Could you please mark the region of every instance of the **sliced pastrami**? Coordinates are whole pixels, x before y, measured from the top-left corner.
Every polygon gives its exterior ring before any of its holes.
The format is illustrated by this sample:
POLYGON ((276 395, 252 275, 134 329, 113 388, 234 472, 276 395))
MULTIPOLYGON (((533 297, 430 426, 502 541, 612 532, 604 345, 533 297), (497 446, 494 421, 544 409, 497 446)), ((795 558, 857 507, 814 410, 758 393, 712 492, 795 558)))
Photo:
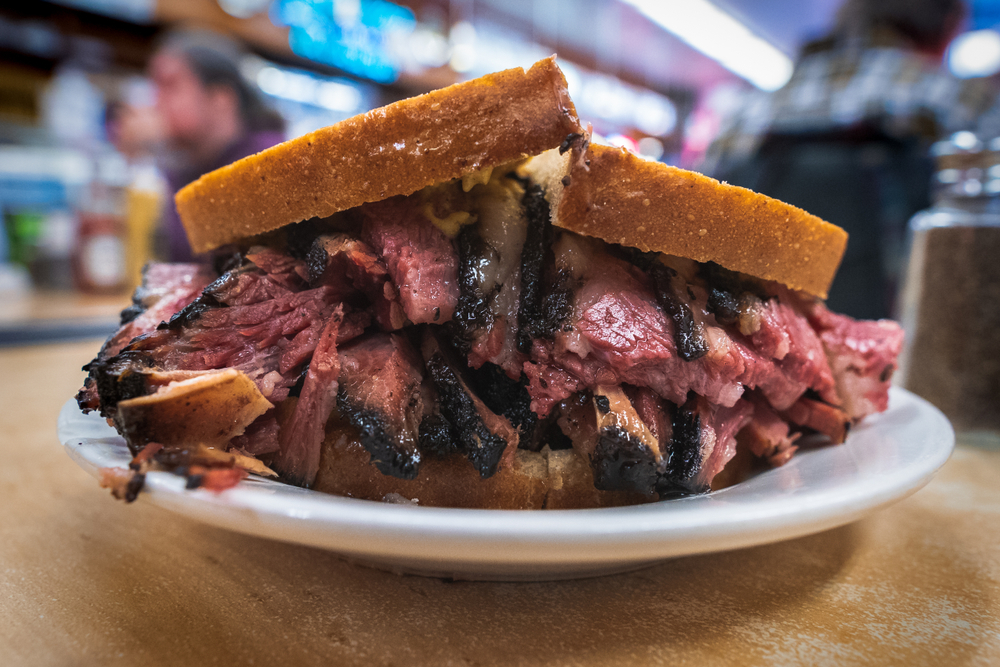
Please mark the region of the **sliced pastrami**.
POLYGON ((697 482, 708 454, 700 415, 697 408, 697 399, 695 398, 682 405, 675 408, 672 423, 672 437, 663 475, 656 490, 664 497, 670 497, 705 491, 697 482))
POLYGON ((557 365, 554 358, 552 341, 535 340, 532 349, 531 361, 524 364, 524 373, 528 380, 527 390, 531 398, 530 409, 541 418, 547 417, 555 406, 576 393, 585 389, 586 385, 579 379, 557 365))
POLYGON ((619 387, 595 387, 592 399, 595 415, 596 443, 589 455, 594 474, 594 487, 604 490, 633 491, 647 496, 656 492, 661 475, 663 457, 660 444, 635 410, 624 391, 619 387))
POLYGON ((781 417, 791 423, 830 437, 834 443, 843 443, 851 424, 849 415, 838 407, 830 405, 822 401, 806 397, 801 397, 789 408, 780 412, 781 417))
POLYGON ((528 224, 521 199, 513 189, 496 186, 477 188, 477 209, 479 213, 477 222, 462 229, 458 237, 460 296, 453 326, 460 349, 467 353, 469 365, 477 368, 488 362, 503 368, 513 380, 519 377, 526 356, 518 352, 518 320, 515 316, 520 307, 522 256, 528 224))
POLYGON ((707 491, 715 477, 736 454, 735 434, 751 419, 752 407, 744 400, 731 407, 714 405, 694 395, 682 406, 677 406, 662 399, 647 389, 608 387, 599 387, 591 395, 581 394, 560 403, 558 424, 579 454, 591 461, 597 489, 629 491, 647 495, 658 493, 662 499, 707 491))
POLYGON ((337 350, 337 339, 343 318, 343 306, 338 306, 331 314, 314 348, 301 391, 291 416, 281 427, 279 435, 279 450, 273 461, 273 466, 285 480, 300 486, 311 487, 318 470, 325 425, 337 401, 340 366, 337 350))
POLYGON ((621 253, 648 275, 657 301, 665 314, 672 320, 675 346, 679 357, 686 361, 693 361, 705 355, 708 351, 708 345, 700 323, 696 321, 686 293, 688 283, 676 270, 660 262, 657 253, 643 253, 630 249, 618 249, 621 253))
POLYGON ((419 358, 405 337, 398 334, 374 333, 355 340, 340 349, 340 385, 337 405, 341 418, 352 424, 359 431, 359 440, 371 456, 371 461, 381 473, 405 479, 413 479, 417 474, 421 460, 420 443, 420 429, 425 410, 421 386, 423 375, 419 358))
POLYGON ((759 310, 759 330, 750 337, 753 345, 761 356, 773 359, 784 377, 781 382, 783 386, 773 380, 753 383, 764 391, 772 405, 777 409, 783 409, 793 401, 792 392, 787 387, 791 384, 799 384, 798 396, 809 388, 831 402, 837 402, 834 379, 822 342, 805 317, 796 310, 792 297, 786 293, 782 296, 768 299, 759 310), (783 399, 778 398, 778 394, 785 394, 783 399))
POLYGON ((308 277, 308 270, 304 262, 289 255, 272 248, 261 246, 256 246, 247 251, 246 258, 261 270, 268 275, 271 280, 290 290, 297 290, 303 288, 308 277))
POLYGON ((459 258, 458 279, 460 292, 452 327, 467 348, 478 332, 492 325, 493 318, 490 303, 496 296, 502 285, 498 278, 496 271, 499 260, 499 252, 483 238, 479 225, 474 224, 462 228, 456 240, 459 258))
POLYGON ((337 339, 337 344, 341 345, 362 335, 372 322, 370 313, 364 311, 355 310, 345 314, 342 324, 338 332, 337 339))
POLYGON ((143 352, 126 350, 106 359, 95 359, 83 368, 88 372, 87 384, 77 397, 78 401, 85 410, 99 410, 102 417, 114 420, 117 404, 121 401, 146 395, 152 391, 148 381, 148 371, 155 364, 152 356, 143 352), (91 394, 96 395, 98 400, 84 405, 84 400, 88 400, 91 394))
POLYGON ((300 290, 287 287, 283 284, 284 280, 276 278, 264 272, 251 263, 245 262, 224 274, 207 286, 201 295, 187 308, 181 311, 167 323, 167 328, 175 329, 189 325, 196 321, 199 314, 207 309, 223 306, 246 306, 265 302, 300 290))
POLYGON ((670 411, 665 400, 648 388, 642 387, 635 387, 627 385, 623 387, 638 415, 659 443, 669 443, 672 438, 672 424, 670 420, 670 411))
POLYGON ((672 425, 673 437, 671 441, 668 460, 657 489, 662 499, 708 491, 714 478, 736 454, 736 434, 751 420, 752 406, 742 399, 731 407, 713 405, 701 397, 693 396, 683 405, 675 409, 672 425))
POLYGON ((491 411, 508 419, 514 427, 518 429, 520 448, 537 450, 544 444, 536 436, 536 428, 538 424, 538 416, 530 409, 531 397, 527 391, 528 378, 522 374, 518 380, 512 380, 498 365, 486 363, 480 367, 470 372, 471 383, 476 394, 491 411))
POLYGON ((420 423, 419 430, 419 446, 422 453, 430 456, 443 457, 458 451, 454 428, 448 420, 438 411, 432 411, 425 414, 420 423))
POLYGON ((884 411, 888 406, 888 390, 903 343, 904 333, 897 323, 889 320, 869 321, 858 321, 846 316, 830 312, 822 303, 817 302, 808 308, 810 322, 820 336, 836 382, 836 390, 842 407, 851 421, 857 421, 869 414, 884 411))
MULTIPOLYGON (((132 305, 122 311, 120 329, 105 342, 96 358, 82 369, 88 372, 88 377, 76 398, 79 406, 85 412, 101 409, 103 413, 114 408, 102 409, 100 392, 96 378, 100 363, 117 355, 136 337, 153 331, 158 325, 189 305, 213 279, 212 271, 208 265, 152 263, 144 267, 142 282, 132 297, 132 305)), ((109 395, 111 402, 117 402, 114 391, 109 395)), ((105 368, 99 371, 106 376, 109 370, 105 368)))
POLYGON ((542 312, 544 264, 551 238, 550 208, 544 190, 541 186, 525 181, 525 191, 522 201, 528 223, 521 255, 521 296, 518 311, 518 350, 526 354, 530 352, 533 338, 543 335, 533 329, 544 318, 542 312))
POLYGON ((572 294, 572 317, 549 340, 535 339, 530 362, 524 365, 533 401, 532 408, 543 418, 554 405, 578 390, 602 384, 627 384, 649 388, 675 404, 684 404, 690 391, 706 398, 711 404, 733 407, 746 388, 758 388, 777 409, 787 408, 809 388, 830 399, 834 382, 819 340, 804 317, 795 309, 792 299, 771 298, 765 303, 747 291, 748 315, 756 329, 746 336, 736 324, 723 328, 708 309, 709 293, 705 286, 686 282, 689 278, 657 261, 649 266, 662 267, 661 291, 686 304, 676 318, 668 316, 651 278, 631 262, 627 262, 602 249, 598 242, 563 233, 555 245, 556 265, 571 272, 570 279, 577 284, 572 294), (677 321, 681 321, 705 343, 704 353, 686 335, 689 360, 678 352, 677 321))
POLYGON ((361 237, 384 261, 392 281, 399 293, 399 301, 408 319, 414 324, 427 323, 442 324, 452 319, 459 297, 458 274, 458 257, 451 242, 444 233, 423 215, 416 197, 395 197, 379 202, 365 205, 361 210, 364 218, 361 237))
POLYGON ((141 341, 137 347, 152 352, 160 368, 194 370, 232 367, 243 371, 256 381, 263 392, 272 391, 268 397, 273 403, 282 400, 299 375, 294 371, 308 361, 334 306, 326 287, 288 294, 263 302, 239 306, 211 308, 201 312, 196 321, 176 332, 164 331, 164 341, 141 341), (278 382, 265 380, 265 376, 274 371, 284 377, 278 382))
POLYGON ((602 251, 596 242, 564 233, 556 244, 557 264, 572 272, 570 279, 579 283, 573 294, 572 318, 549 340, 535 340, 532 352, 532 361, 524 366, 533 400, 532 409, 544 417, 555 403, 582 387, 627 383, 651 388, 662 396, 676 403, 683 403, 689 391, 693 390, 719 404, 734 404, 744 390, 737 377, 744 367, 735 360, 729 373, 715 372, 711 365, 717 363, 711 352, 700 360, 684 361, 676 352, 672 323, 657 303, 648 278, 637 267, 602 251))
POLYGON ((798 448, 794 443, 799 437, 800 433, 790 433, 789 425, 762 396, 755 392, 749 392, 746 397, 753 407, 752 420, 738 432, 738 439, 742 446, 746 446, 755 457, 766 459, 772 466, 779 466, 788 461, 798 448))
POLYGON ((307 261, 310 284, 314 286, 326 285, 334 288, 346 298, 355 290, 365 295, 371 304, 372 311, 381 329, 387 331, 398 330, 406 324, 406 318, 396 289, 390 280, 388 269, 372 248, 349 234, 341 233, 317 237, 308 252, 307 261))
MULTIPOLYGON (((283 401, 308 362, 335 305, 330 289, 325 287, 297 292, 285 287, 282 282, 292 281, 293 269, 282 279, 276 279, 248 261, 208 285, 200 296, 156 329, 134 339, 124 351, 144 352, 155 368, 166 371, 234 368, 243 372, 255 382, 263 395, 273 403, 283 401)), ((364 322, 364 318, 351 317, 351 326, 343 328, 346 335, 357 335, 364 322)), ((283 272, 291 264, 274 262, 283 272)))
POLYGON ((711 441, 711 447, 704 459, 701 472, 697 482, 701 490, 707 490, 715 476, 721 472, 726 465, 736 454, 736 435, 752 418, 753 408, 747 401, 741 400, 732 406, 713 405, 703 399, 699 399, 697 408, 701 423, 703 452, 707 450, 711 441))
POLYGON ((150 331, 195 300, 214 278, 210 266, 198 264, 180 264, 150 263, 143 271, 142 283, 136 290, 132 298, 133 304, 122 312, 121 328, 102 346, 99 358, 108 358, 118 353, 134 338, 150 331))
POLYGON ((568 271, 579 287, 573 292, 572 315, 568 323, 554 334, 556 352, 569 352, 582 359, 591 356, 605 362, 613 369, 622 370, 647 362, 661 362, 677 357, 670 326, 654 297, 647 277, 637 268, 602 251, 597 241, 563 233, 554 247, 557 269, 568 271))
POLYGON ((483 478, 492 477, 504 456, 512 457, 518 445, 519 440, 517 431, 507 419, 492 412, 471 390, 462 376, 460 367, 449 355, 432 332, 425 331, 421 350, 423 354, 427 372, 438 394, 441 413, 453 427, 458 449, 468 457, 483 478))
POLYGON ((272 409, 262 415, 249 425, 242 435, 235 437, 230 443, 230 447, 250 455, 257 456, 277 451, 279 447, 279 425, 276 414, 276 409, 272 409))

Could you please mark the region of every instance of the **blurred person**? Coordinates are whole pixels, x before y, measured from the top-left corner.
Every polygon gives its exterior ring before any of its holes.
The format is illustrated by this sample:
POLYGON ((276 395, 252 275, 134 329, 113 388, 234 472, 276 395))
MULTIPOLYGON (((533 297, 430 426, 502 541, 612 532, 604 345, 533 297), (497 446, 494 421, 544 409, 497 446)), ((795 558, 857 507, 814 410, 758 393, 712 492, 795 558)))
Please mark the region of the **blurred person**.
POLYGON ((170 261, 191 261, 192 254, 173 202, 173 196, 180 188, 208 172, 284 141, 284 122, 276 112, 266 106, 259 94, 241 75, 238 65, 244 53, 234 42, 216 33, 175 33, 164 40, 150 61, 148 72, 156 90, 155 107, 147 109, 131 107, 120 112, 115 127, 116 146, 129 157, 153 149, 167 179, 168 195, 161 224, 164 237, 164 253, 170 261))
POLYGON ((930 143, 957 130, 974 129, 986 138, 1000 134, 1000 109, 992 82, 982 79, 957 80, 942 67, 942 56, 963 23, 967 7, 959 0, 847 0, 840 10, 832 34, 804 46, 789 83, 773 94, 753 93, 734 117, 725 122, 718 138, 708 149, 702 170, 720 179, 788 201, 846 229, 851 235, 843 262, 829 297, 830 308, 857 317, 874 318, 890 316, 902 263, 906 222, 913 214, 929 205, 933 166, 929 153, 930 143))

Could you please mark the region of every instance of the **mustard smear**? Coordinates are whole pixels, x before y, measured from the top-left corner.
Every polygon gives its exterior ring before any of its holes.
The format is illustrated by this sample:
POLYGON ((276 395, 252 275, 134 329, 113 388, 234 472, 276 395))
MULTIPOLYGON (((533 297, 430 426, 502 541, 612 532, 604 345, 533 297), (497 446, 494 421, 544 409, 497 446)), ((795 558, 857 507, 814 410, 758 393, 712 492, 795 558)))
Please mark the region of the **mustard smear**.
POLYGON ((493 167, 488 167, 463 175, 461 178, 463 191, 467 193, 471 191, 476 185, 484 185, 489 182, 493 171, 493 167))
POLYGON ((425 217, 446 234, 449 238, 453 238, 457 236, 461 228, 476 221, 476 217, 467 211, 454 211, 444 218, 440 218, 436 216, 433 204, 429 202, 423 205, 422 211, 425 217))

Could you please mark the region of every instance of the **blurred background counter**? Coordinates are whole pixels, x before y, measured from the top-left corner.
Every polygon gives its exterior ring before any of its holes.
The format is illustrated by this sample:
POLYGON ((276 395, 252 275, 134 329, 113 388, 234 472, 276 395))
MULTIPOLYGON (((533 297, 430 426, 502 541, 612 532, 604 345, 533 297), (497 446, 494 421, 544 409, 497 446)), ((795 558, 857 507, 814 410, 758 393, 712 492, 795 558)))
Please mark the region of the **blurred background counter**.
MULTIPOLYGON (((557 53, 581 115, 604 140, 669 163, 702 169, 815 208, 856 235, 849 261, 872 251, 850 205, 830 208, 813 196, 809 170, 826 177, 839 160, 868 180, 890 177, 870 141, 848 157, 820 150, 821 168, 797 162, 798 180, 778 177, 770 155, 775 127, 787 145, 791 124, 776 110, 792 106, 801 118, 818 118, 815 108, 850 77, 846 71, 831 72, 832 83, 817 76, 817 54, 826 49, 871 53, 874 46, 887 58, 855 68, 863 74, 833 111, 839 123, 898 117, 903 109, 931 112, 931 123, 915 146, 916 163, 942 133, 977 129, 997 98, 992 76, 1000 67, 1000 2, 949 0, 870 2, 866 0, 694 0, 688 3, 641 0, 114 0, 57 0, 6 4, 0 11, 0 198, 5 234, 0 235, 0 295, 34 288, 127 293, 148 258, 175 256, 179 238, 169 199, 175 189, 224 161, 404 97, 557 53), (244 124, 242 143, 219 128, 213 137, 195 131, 199 118, 171 119, 185 93, 178 88, 178 73, 159 57, 164 51, 181 56, 206 90, 238 84, 244 124), (266 140, 260 136, 259 111, 246 117, 248 93, 274 114, 266 140), (902 63, 906 90, 881 85, 880 75, 902 63), (758 146, 748 170, 735 159, 750 145, 758 146), (193 153, 194 144, 208 145, 210 155, 193 153)), ((872 287, 845 273, 843 290, 880 292, 875 315, 889 315, 901 257, 900 221, 927 204, 927 168, 910 173, 910 192, 889 192, 897 183, 868 189, 881 218, 891 218, 889 282, 872 287)), ((860 280, 882 280, 877 266, 860 280)))
POLYGON ((29 289, 8 292, 3 298, 3 307, 0 311, 0 347, 11 345, 29 345, 110 335, 117 329, 120 311, 123 307, 123 298, 118 295, 98 295, 66 290, 29 289))

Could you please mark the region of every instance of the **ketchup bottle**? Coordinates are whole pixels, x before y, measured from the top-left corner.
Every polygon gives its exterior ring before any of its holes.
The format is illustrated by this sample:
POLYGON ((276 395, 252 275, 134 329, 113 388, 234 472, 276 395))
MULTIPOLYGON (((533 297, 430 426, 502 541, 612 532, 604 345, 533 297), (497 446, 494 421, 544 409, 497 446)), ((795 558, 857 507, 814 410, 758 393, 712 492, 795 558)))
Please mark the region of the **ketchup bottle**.
POLYGON ((110 294, 123 293, 129 286, 128 263, 126 258, 128 233, 126 226, 123 189, 110 179, 101 177, 104 170, 98 169, 98 177, 92 181, 87 194, 78 208, 79 222, 72 260, 74 279, 78 289, 87 293, 110 294))

